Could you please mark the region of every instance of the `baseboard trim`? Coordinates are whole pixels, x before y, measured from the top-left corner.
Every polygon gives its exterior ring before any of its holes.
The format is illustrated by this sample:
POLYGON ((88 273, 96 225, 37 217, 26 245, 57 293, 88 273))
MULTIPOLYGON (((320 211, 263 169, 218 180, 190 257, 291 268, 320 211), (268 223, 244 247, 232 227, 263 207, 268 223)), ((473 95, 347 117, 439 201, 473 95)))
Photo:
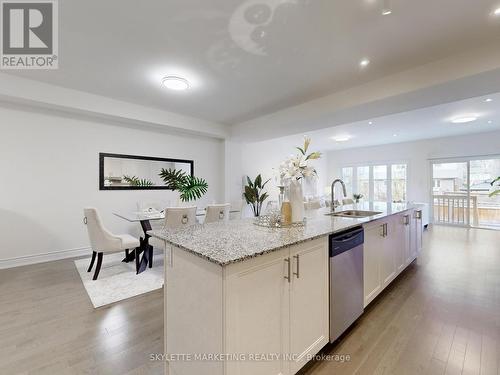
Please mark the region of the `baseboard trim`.
POLYGON ((0 269, 5 269, 28 265, 58 260, 89 255, 90 255, 91 251, 90 247, 81 247, 83 248, 70 249, 47 253, 24 256, 6 259, 0 259, 0 269))

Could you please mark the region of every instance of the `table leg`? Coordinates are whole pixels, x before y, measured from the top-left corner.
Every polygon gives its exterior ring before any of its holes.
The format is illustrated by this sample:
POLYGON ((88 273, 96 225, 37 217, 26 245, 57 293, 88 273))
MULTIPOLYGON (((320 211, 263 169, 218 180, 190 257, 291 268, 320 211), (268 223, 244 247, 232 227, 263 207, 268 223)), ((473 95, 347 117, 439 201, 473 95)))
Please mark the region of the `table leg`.
POLYGON ((127 263, 134 261, 135 257, 135 253, 134 249, 128 249, 133 251, 128 251, 127 250, 126 255, 125 258, 121 261, 127 263))
POLYGON ((150 254, 150 249, 149 240, 150 236, 146 232, 152 229, 149 220, 143 220, 140 222, 142 228, 144 232, 144 239, 141 239, 140 244, 140 250, 143 254, 142 258, 140 262, 139 268, 137 273, 141 273, 141 272, 145 271, 148 266, 148 263, 150 263, 150 258, 153 254, 150 254))

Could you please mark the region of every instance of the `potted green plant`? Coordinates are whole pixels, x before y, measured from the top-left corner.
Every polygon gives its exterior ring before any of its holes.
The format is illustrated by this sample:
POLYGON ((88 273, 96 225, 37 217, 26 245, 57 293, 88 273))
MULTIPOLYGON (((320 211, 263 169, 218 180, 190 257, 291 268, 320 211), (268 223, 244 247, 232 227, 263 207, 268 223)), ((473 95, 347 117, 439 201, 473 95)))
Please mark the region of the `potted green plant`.
POLYGON ((263 191, 266 184, 270 181, 269 179, 262 183, 262 178, 260 174, 252 181, 247 175, 247 184, 244 188, 244 192, 243 195, 246 201, 246 203, 251 205, 255 218, 260 216, 263 203, 268 197, 268 193, 263 191))
POLYGON ((354 195, 353 193, 353 198, 355 202, 355 203, 359 203, 360 201, 364 196, 363 194, 359 194, 355 193, 354 195))
POLYGON ((180 200, 184 202, 199 199, 208 191, 208 183, 203 178, 187 175, 183 170, 167 169, 163 169, 163 167, 159 175, 164 181, 166 186, 171 189, 180 193, 180 200))

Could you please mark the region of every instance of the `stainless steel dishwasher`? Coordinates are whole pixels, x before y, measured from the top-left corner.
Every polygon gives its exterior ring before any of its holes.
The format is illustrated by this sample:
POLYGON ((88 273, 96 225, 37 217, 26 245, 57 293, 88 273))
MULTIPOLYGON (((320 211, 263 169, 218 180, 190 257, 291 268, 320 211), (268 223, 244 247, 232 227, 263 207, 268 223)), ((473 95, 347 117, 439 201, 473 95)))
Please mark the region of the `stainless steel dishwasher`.
POLYGON ((364 310, 364 295, 363 291, 364 287, 363 274, 363 254, 364 232, 362 227, 355 227, 355 228, 338 233, 330 235, 329 242, 330 264, 330 342, 333 342, 341 336, 362 314, 364 310))

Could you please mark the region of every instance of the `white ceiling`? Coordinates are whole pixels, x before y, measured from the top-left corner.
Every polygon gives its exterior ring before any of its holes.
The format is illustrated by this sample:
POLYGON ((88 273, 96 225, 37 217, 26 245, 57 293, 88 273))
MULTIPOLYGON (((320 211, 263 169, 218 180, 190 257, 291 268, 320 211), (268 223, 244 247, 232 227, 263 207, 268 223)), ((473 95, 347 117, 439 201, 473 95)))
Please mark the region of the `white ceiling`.
POLYGON ((128 0, 67 0, 59 2, 60 70, 8 72, 28 78, 221 123, 234 124, 335 92, 437 60, 483 44, 500 41, 500 18, 491 17, 492 10, 500 4, 497 0, 392 0, 393 15, 381 16, 381 0, 150 0, 143 2, 128 0), (185 92, 170 92, 160 87, 161 77, 172 74, 181 75, 191 81, 193 87, 185 92), (358 63, 365 56, 372 61, 367 69, 360 70, 358 63))
MULTIPOLYGON (((397 114, 375 118, 365 121, 342 125, 306 133, 314 140, 315 147, 322 150, 336 150, 419 140, 500 130, 500 93, 474 98, 397 114), (469 114, 479 117, 477 121, 463 124, 453 124, 449 120, 469 114), (347 142, 337 142, 331 137, 351 137, 347 142), (486 103, 485 99, 493 99, 486 103)), ((500 138, 498 142, 500 150, 500 138)))

